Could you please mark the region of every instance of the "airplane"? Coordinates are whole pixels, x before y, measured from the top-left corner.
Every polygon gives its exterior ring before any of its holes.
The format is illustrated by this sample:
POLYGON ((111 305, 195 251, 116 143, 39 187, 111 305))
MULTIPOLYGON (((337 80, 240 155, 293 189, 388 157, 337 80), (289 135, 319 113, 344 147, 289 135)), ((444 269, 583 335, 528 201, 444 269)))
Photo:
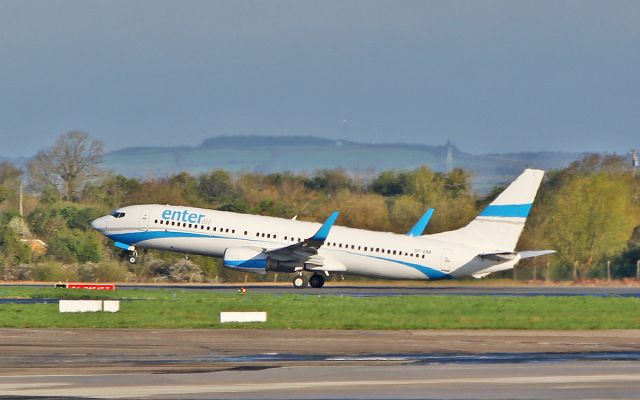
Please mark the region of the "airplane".
POLYGON ((322 288, 330 274, 352 275, 388 279, 411 280, 437 280, 470 277, 481 278, 495 272, 511 269, 522 259, 554 253, 554 250, 516 251, 516 246, 544 174, 543 170, 527 169, 518 177, 468 225, 454 231, 422 235, 434 211, 430 208, 410 231, 404 234, 358 229, 334 225, 340 213, 335 210, 322 224, 288 219, 179 206, 152 204, 126 206, 93 221, 92 227, 115 242, 115 246, 129 252, 129 263, 137 262, 138 249, 156 249, 223 258, 224 267, 234 270, 262 274, 273 272, 294 274, 292 282, 295 288, 322 288))

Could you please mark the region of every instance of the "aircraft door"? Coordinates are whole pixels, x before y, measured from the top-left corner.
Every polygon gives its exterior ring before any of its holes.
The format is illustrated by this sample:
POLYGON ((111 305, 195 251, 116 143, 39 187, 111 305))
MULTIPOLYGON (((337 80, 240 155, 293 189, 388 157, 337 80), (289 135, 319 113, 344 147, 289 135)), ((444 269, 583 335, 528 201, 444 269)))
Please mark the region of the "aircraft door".
POLYGON ((138 229, 142 231, 147 231, 148 229, 151 211, 147 209, 143 211, 140 217, 139 227, 138 229))
POLYGON ((441 263, 441 270, 444 272, 450 272, 451 270, 452 258, 452 253, 451 249, 444 249, 443 251, 441 263))

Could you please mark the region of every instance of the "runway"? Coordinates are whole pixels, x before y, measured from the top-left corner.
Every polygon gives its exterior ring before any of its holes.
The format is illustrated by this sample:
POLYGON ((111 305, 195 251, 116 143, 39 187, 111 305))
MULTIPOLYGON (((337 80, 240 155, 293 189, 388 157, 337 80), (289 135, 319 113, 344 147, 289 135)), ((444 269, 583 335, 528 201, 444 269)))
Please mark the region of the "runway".
POLYGON ((640 397, 640 331, 424 331, 222 330, 61 329, 0 329, 0 398, 33 397, 44 396, 60 398, 148 398, 152 399, 249 398, 299 398, 312 399, 377 398, 490 399, 595 399, 608 398, 635 399, 640 397))
MULTIPOLYGON (((609 297, 640 297, 640 286, 539 286, 535 285, 521 286, 500 286, 450 285, 445 286, 437 285, 431 285, 427 282, 422 285, 407 285, 403 286, 393 285, 353 285, 349 286, 340 284, 334 286, 330 280, 325 287, 318 289, 311 288, 295 289, 288 284, 269 285, 259 284, 208 285, 194 284, 163 284, 159 285, 149 284, 117 284, 117 290, 150 289, 173 290, 207 290, 225 293, 235 293, 241 288, 245 288, 253 293, 274 294, 300 294, 330 296, 374 297, 387 296, 429 296, 433 295, 446 296, 517 296, 521 297, 540 296, 586 296, 609 297)), ((51 284, 13 285, 7 284, 1 286, 23 286, 40 287, 54 286, 51 284)))

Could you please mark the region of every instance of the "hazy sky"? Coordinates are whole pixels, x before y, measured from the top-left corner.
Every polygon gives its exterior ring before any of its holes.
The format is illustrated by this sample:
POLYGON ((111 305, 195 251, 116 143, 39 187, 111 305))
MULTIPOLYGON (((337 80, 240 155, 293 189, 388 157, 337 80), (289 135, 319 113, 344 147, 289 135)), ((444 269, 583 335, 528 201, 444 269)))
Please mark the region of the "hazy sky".
POLYGON ((208 136, 242 134, 311 135, 371 142, 401 142, 440 144, 450 139, 463 150, 475 153, 530 150, 621 151, 640 146, 640 1, 334 1, 23 1, 0 0, 0 156, 31 155, 67 130, 80 129, 105 140, 109 149, 138 145, 195 145, 208 136))

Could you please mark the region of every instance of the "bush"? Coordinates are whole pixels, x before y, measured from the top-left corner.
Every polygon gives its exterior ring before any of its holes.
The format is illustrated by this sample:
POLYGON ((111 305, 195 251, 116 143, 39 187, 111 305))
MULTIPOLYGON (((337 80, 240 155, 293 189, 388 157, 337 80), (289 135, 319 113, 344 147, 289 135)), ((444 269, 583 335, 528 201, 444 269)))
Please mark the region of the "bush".
POLYGON ((53 256, 57 259, 68 263, 77 262, 97 262, 101 260, 101 248, 98 240, 94 233, 88 233, 77 230, 63 231, 58 233, 51 238, 49 245, 49 254, 53 256))
POLYGON ((186 259, 182 259, 169 267, 168 279, 173 282, 202 282, 204 274, 201 267, 190 260, 186 259))
POLYGON ((97 264, 90 262, 78 265, 78 277, 80 281, 85 282, 95 282, 97 278, 96 275, 97 264))
POLYGON ((20 264, 18 265, 5 265, 1 272, 1 279, 7 281, 32 280, 32 266, 27 264, 20 264))
POLYGON ((104 261, 97 264, 95 268, 95 277, 96 281, 101 282, 123 282, 127 280, 128 276, 128 272, 125 266, 117 262, 113 261, 104 261))
POLYGON ((18 234, 8 226, 0 226, 0 253, 3 257, 5 265, 16 265, 16 264, 29 262, 31 257, 31 251, 30 247, 20 241, 18 234))
POLYGON ((37 264, 33 267, 32 279, 39 281, 47 281, 51 282, 58 281, 76 281, 78 277, 77 274, 76 267, 73 265, 66 266, 58 262, 45 262, 47 263, 37 264))

